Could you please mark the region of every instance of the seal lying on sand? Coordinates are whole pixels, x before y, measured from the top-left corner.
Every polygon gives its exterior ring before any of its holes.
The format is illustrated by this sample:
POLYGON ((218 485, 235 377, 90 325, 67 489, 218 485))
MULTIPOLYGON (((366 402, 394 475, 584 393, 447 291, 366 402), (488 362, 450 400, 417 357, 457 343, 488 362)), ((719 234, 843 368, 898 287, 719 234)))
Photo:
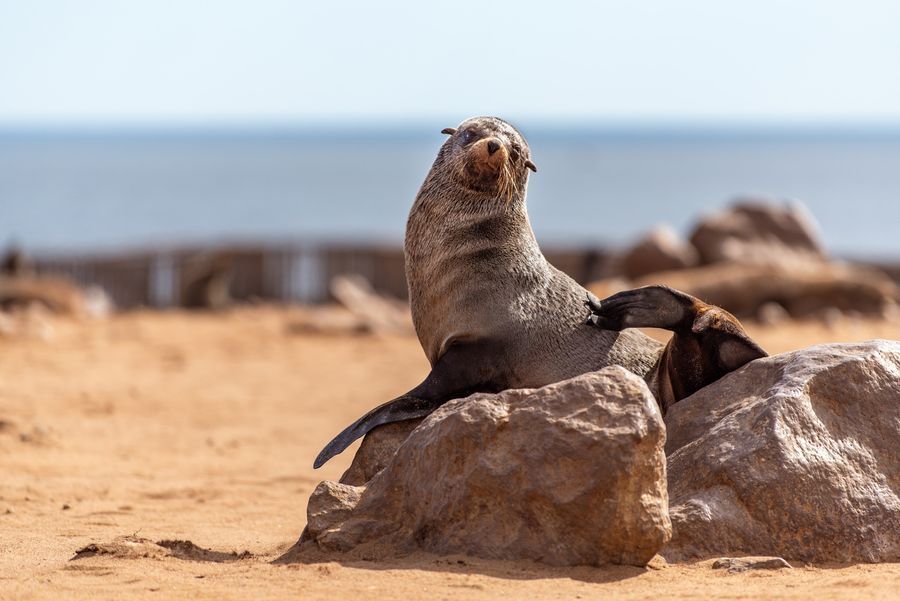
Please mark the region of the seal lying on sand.
POLYGON ((499 118, 478 117, 442 132, 449 134, 419 192, 408 218, 405 246, 406 268, 414 327, 433 370, 415 389, 370 411, 339 434, 322 451, 313 463, 316 469, 376 426, 426 416, 445 402, 477 392, 497 392, 511 388, 541 387, 616 363, 647 379, 665 406, 754 358, 766 355, 725 312, 665 288, 645 288, 598 301, 572 279, 549 264, 540 251, 528 219, 525 200, 528 170, 536 171, 526 141, 514 127, 499 118), (636 330, 618 331, 639 326, 677 328, 677 334, 666 347, 636 330), (718 357, 715 369, 705 363, 723 339, 727 357, 718 357), (585 298, 593 313, 592 326, 585 324, 585 298), (744 352, 731 352, 732 347, 745 348, 744 352))

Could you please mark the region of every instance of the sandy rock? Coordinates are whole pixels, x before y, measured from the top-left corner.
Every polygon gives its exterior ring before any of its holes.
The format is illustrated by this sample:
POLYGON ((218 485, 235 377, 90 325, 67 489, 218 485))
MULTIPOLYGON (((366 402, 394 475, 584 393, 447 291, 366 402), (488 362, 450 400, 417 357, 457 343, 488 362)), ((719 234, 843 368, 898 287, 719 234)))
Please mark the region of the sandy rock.
POLYGON ((790 569, 793 567, 787 561, 780 557, 743 557, 739 558, 722 558, 715 561, 712 565, 712 569, 725 569, 730 573, 738 573, 750 570, 767 570, 790 569))
POLYGON ((699 256, 695 248, 686 241, 680 238, 676 232, 667 226, 660 226, 651 231, 630 248, 624 252, 619 261, 619 270, 624 277, 635 278, 658 272, 682 269, 695 266, 699 260, 699 256))
POLYGON ((775 555, 809 561, 898 561, 900 553, 900 342, 873 341, 864 343, 823 345, 757 360, 673 406, 667 414, 668 489, 674 538, 661 553, 670 561, 737 553, 775 555))
POLYGON ((112 556, 127 559, 152 558, 161 558, 170 555, 169 551, 160 545, 147 539, 134 536, 120 536, 109 542, 93 543, 77 550, 71 559, 75 560, 98 556, 112 556))
POLYGON ((380 426, 369 432, 364 438, 350 466, 340 478, 340 483, 356 486, 363 485, 389 464, 398 449, 414 429, 421 423, 422 419, 412 419, 380 426))
POLYGON ((318 485, 311 495, 307 509, 307 526, 304 536, 308 536, 313 532, 321 532, 326 530, 336 521, 347 519, 360 501, 360 495, 364 491, 364 487, 348 485, 329 481, 324 481, 318 485))
POLYGON ((76 560, 99 556, 111 556, 121 559, 133 559, 173 557, 190 561, 221 562, 230 562, 253 558, 252 554, 246 550, 240 553, 234 551, 226 552, 212 550, 201 547, 188 540, 164 540, 153 542, 148 539, 132 535, 118 537, 107 543, 92 543, 76 551, 71 560, 76 560))
POLYGON ((811 214, 800 204, 779 203, 764 199, 742 199, 724 211, 701 218, 690 237, 690 241, 699 253, 701 262, 705 264, 721 262, 752 264, 771 264, 780 265, 795 261, 821 261, 826 259, 826 254, 819 239, 818 229, 811 214))
POLYGON ((555 565, 647 564, 668 538, 670 526, 666 510, 664 431, 657 404, 642 379, 619 367, 611 367, 539 389, 509 390, 496 395, 478 394, 446 404, 414 428, 388 464, 362 487, 323 481, 310 499, 307 544, 317 551, 342 552, 353 550, 373 558, 402 554, 419 549, 438 554, 464 554, 489 558, 536 560, 555 565))

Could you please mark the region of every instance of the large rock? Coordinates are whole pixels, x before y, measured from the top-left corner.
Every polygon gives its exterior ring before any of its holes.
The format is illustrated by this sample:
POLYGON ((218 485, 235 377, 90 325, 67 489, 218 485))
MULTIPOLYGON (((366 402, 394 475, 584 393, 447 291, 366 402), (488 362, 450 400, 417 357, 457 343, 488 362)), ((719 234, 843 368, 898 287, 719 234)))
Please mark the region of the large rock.
POLYGON ((822 345, 753 362, 669 408, 666 418, 670 510, 674 538, 662 553, 669 561, 732 554, 772 555, 817 562, 900 561, 900 342, 875 341, 866 343, 822 345))
MULTIPOLYGON (((324 481, 310 497, 304 545, 333 553, 354 550, 372 558, 407 553, 419 549, 439 554, 465 554, 489 558, 531 559, 557 565, 646 564, 670 537, 665 478, 664 427, 656 402, 643 380, 619 367, 611 367, 539 389, 509 390, 496 395, 478 394, 446 404, 423 421, 407 437, 386 466, 362 487, 324 481)), ((371 456, 385 456, 381 450, 371 456)))
POLYGON ((667 226, 661 226, 652 230, 632 246, 624 252, 618 262, 618 270, 622 276, 632 279, 654 273, 682 269, 695 266, 698 262, 698 254, 695 248, 678 236, 676 232, 667 226))
POLYGON ((739 201, 727 210, 701 218, 690 237, 690 242, 699 252, 702 264, 719 262, 782 265, 787 262, 812 260, 819 261, 826 259, 826 254, 819 239, 817 228, 811 215, 802 205, 780 203, 759 199, 747 199, 739 201))
POLYGON ((381 425, 366 434, 350 466, 340 478, 339 483, 357 486, 364 485, 391 462, 396 452, 409 435, 425 418, 407 420, 381 425))

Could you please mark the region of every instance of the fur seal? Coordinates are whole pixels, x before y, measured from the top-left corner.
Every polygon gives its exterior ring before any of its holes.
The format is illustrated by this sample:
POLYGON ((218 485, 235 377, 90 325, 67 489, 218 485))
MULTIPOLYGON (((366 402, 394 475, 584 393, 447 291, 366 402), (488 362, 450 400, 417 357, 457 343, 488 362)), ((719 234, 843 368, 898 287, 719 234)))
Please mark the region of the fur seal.
POLYGON ((675 345, 666 346, 629 327, 645 326, 687 323, 696 305, 669 300, 663 303, 654 321, 653 304, 666 295, 648 291, 599 301, 573 280, 547 262, 538 246, 526 212, 526 188, 529 170, 536 171, 527 141, 511 124, 494 117, 476 117, 441 132, 449 135, 420 189, 408 217, 405 245, 406 271, 415 330, 432 368, 427 378, 411 391, 373 409, 340 433, 320 452, 313 465, 317 468, 378 425, 424 417, 449 400, 480 392, 497 392, 511 388, 540 387, 616 363, 652 382, 665 382, 676 396, 713 372, 701 371, 699 378, 669 371, 691 364, 678 354, 685 350, 694 357, 713 343, 691 345, 693 334, 683 332, 675 345), (590 326, 585 323, 585 302, 591 310, 590 326), (679 308, 684 312, 680 320, 673 320, 679 308))

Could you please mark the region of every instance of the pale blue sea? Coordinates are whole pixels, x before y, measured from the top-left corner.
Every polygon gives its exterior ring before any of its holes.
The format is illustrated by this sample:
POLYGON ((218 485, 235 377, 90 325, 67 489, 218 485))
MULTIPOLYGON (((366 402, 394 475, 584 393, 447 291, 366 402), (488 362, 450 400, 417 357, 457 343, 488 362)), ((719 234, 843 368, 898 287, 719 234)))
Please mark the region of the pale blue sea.
MULTIPOLYGON (((73 252, 135 248, 167 244, 236 241, 292 241, 355 240, 401 242, 407 211, 444 137, 435 129, 369 129, 362 132, 285 131, 56 133, 0 132, 0 247, 13 242, 33 252, 73 252)), ((542 244, 620 244, 657 223, 668 223, 685 233, 699 214, 722 206, 737 195, 748 194, 803 200, 819 221, 826 244, 836 254, 870 257, 900 258, 900 131, 731 131, 571 129, 525 129, 539 170, 530 180, 528 202, 533 225, 542 244)))

